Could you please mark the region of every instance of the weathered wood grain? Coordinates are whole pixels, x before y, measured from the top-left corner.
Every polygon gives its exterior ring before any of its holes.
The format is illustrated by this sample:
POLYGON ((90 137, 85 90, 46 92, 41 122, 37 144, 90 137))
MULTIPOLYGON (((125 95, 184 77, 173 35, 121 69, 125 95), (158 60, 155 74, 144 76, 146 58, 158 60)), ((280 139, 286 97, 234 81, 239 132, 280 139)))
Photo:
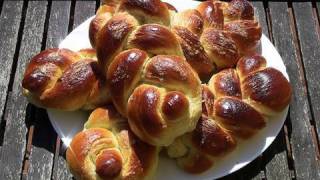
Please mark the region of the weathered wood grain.
POLYGON ((259 179, 260 176, 264 176, 264 172, 261 169, 262 161, 262 157, 260 156, 251 162, 245 167, 236 172, 238 178, 235 178, 240 180, 255 179, 259 179))
POLYGON ((319 70, 320 68, 320 41, 317 26, 316 28, 317 22, 317 17, 313 15, 312 5, 311 2, 306 3, 298 2, 294 2, 293 7, 295 18, 298 36, 300 41, 300 45, 303 63, 305 71, 305 75, 307 84, 307 88, 314 121, 315 121, 317 129, 318 135, 318 139, 320 136, 320 80, 319 82, 320 76, 319 70))
POLYGON ((263 155, 264 155, 265 166, 266 172, 266 178, 268 179, 283 180, 287 180, 291 179, 290 174, 287 157, 285 140, 284 137, 285 136, 283 130, 281 130, 276 139, 266 151, 263 155))
POLYGON ((55 161, 54 161, 55 163, 53 168, 53 172, 52 179, 56 180, 63 179, 72 179, 73 176, 72 175, 70 172, 65 159, 64 156, 65 156, 64 154, 60 154, 59 152, 63 152, 65 151, 63 147, 62 147, 63 145, 60 138, 57 138, 56 144, 55 161))
POLYGON ((50 48, 57 47, 60 43, 66 36, 68 33, 68 27, 70 14, 71 0, 59 1, 61 0, 53 0, 52 2, 50 16, 49 21, 49 25, 47 33, 47 37, 46 48, 50 48))
POLYGON ((254 2, 252 2, 252 3, 254 7, 255 17, 256 19, 259 23, 262 28, 262 32, 267 36, 269 35, 267 23, 266 17, 265 10, 263 3, 264 2, 256 1, 254 2))
MULTIPOLYGON (((43 1, 33 1, 29 2, 26 16, 20 50, 19 51, 18 62, 12 88, 12 97, 8 100, 12 103, 12 107, 5 111, 7 115, 3 146, 0 162, 0 179, 20 179, 24 154, 25 152, 27 130, 25 122, 27 111, 26 112, 27 102, 21 93, 21 82, 25 67, 30 58, 36 53, 40 51, 43 31, 44 31, 44 24, 46 13, 46 8, 47 2, 43 1)), ((21 1, 15 1, 14 4, 15 4, 21 1)))
MULTIPOLYGON (((263 164, 260 165, 264 167, 265 167, 265 175, 267 179, 290 179, 289 172, 289 168, 287 158, 286 146, 285 141, 285 135, 282 129, 280 133, 277 137, 272 144, 263 154, 263 164)), ((255 8, 255 14, 263 30, 263 33, 272 40, 269 35, 270 35, 269 29, 267 21, 268 17, 266 14, 266 11, 263 2, 253 2, 253 4, 255 8)), ((258 175, 258 179, 261 179, 262 172, 258 175)))
POLYGON ((23 3, 22 1, 16 2, 8 1, 4 1, 6 2, 1 3, 2 7, 1 9, 0 22, 0 38, 1 36, 0 45, 0 57, 1 61, 0 66, 1 71, 0 72, 0 118, 1 124, 0 133, 1 143, 3 138, 5 122, 2 122, 3 112, 4 112, 7 94, 9 87, 10 76, 11 72, 15 59, 14 60, 15 50, 17 45, 18 33, 22 15, 22 11, 23 3))
POLYGON ((96 1, 94 0, 85 0, 81 1, 77 0, 75 5, 74 18, 73 28, 77 27, 78 26, 87 19, 95 14, 96 5, 96 1))
POLYGON ((35 111, 35 117, 33 122, 34 133, 33 131, 32 145, 29 160, 29 169, 27 179, 50 179, 52 175, 53 157, 54 156, 55 142, 57 136, 50 122, 44 109, 36 108, 35 111))
POLYGON ((310 128, 310 123, 311 117, 308 100, 305 88, 305 83, 303 79, 303 71, 298 53, 295 49, 294 40, 294 34, 290 26, 290 18, 287 3, 285 2, 269 2, 270 13, 272 28, 272 32, 275 45, 283 59, 288 72, 293 90, 293 96, 291 101, 289 114, 291 122, 290 132, 292 153, 294 161, 294 166, 297 179, 319 179, 318 163, 315 156, 315 145, 312 140, 312 136, 310 128))

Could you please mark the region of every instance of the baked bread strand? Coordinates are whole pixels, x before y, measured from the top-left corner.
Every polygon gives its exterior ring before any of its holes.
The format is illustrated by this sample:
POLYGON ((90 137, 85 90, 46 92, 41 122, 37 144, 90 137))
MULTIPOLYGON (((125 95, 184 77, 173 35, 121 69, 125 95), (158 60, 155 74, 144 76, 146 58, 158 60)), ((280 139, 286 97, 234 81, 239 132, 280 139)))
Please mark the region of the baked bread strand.
POLYGON ((90 36, 95 37, 92 45, 97 49, 99 61, 106 71, 113 58, 120 52, 132 48, 138 48, 144 50, 150 55, 158 55, 162 54, 184 56, 202 80, 208 80, 215 71, 227 68, 234 67, 241 56, 255 53, 258 46, 262 33, 261 28, 258 23, 254 20, 253 8, 251 4, 245 0, 241 0, 233 1, 229 3, 217 1, 207 1, 200 3, 196 9, 191 9, 180 12, 176 12, 171 6, 158 0, 150 0, 146 1, 138 0, 121 0, 117 1, 105 1, 106 5, 101 7, 102 10, 98 12, 90 27, 90 36), (104 6, 111 6, 113 13, 106 11, 104 6), (101 17, 106 17, 102 21, 101 17))
POLYGON ((95 49, 86 49, 76 52, 66 49, 59 49, 55 48, 53 49, 48 49, 41 52, 39 54, 32 58, 26 69, 22 82, 23 92, 30 102, 40 107, 57 109, 69 111, 80 109, 92 109, 98 106, 105 104, 110 101, 109 95, 106 89, 106 84, 105 79, 98 65, 95 55, 95 49))
POLYGON ((171 145, 167 149, 168 155, 173 158, 177 158, 177 164, 186 171, 192 173, 201 173, 212 167, 215 161, 234 150, 239 141, 247 141, 260 130, 266 126, 267 120, 270 116, 276 116, 288 106, 292 95, 290 84, 280 71, 266 66, 266 60, 260 55, 243 56, 238 62, 236 69, 226 69, 214 75, 210 80, 208 85, 202 85, 202 116, 198 122, 195 130, 180 137, 171 145))
POLYGON ((85 125, 84 131, 78 133, 73 139, 66 153, 67 162, 72 173, 77 179, 95 180, 104 179, 131 179, 135 180, 146 179, 152 179, 154 175, 158 162, 158 148, 144 143, 137 138, 130 130, 126 120, 119 116, 112 106, 105 108, 98 108, 93 111, 85 125))
POLYGON ((122 52, 116 56, 109 68, 107 75, 107 79, 112 99, 117 109, 123 116, 128 117, 129 124, 135 134, 142 140, 148 143, 159 146, 166 146, 172 143, 175 138, 194 129, 201 113, 201 90, 200 81, 197 75, 186 61, 178 56, 162 55, 155 56, 151 58, 144 51, 137 49, 132 49, 122 52))

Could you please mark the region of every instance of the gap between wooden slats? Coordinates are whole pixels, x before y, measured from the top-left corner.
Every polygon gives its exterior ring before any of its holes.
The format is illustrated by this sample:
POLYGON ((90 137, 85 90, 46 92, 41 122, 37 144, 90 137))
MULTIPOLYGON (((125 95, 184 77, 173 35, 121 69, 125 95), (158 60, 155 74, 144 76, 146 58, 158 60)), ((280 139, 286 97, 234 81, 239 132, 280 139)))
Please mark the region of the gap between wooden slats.
MULTIPOLYGON (((289 179, 291 178, 290 161, 291 156, 290 152, 291 150, 289 138, 288 134, 287 129, 288 124, 290 124, 290 120, 289 117, 287 117, 282 129, 280 131, 275 140, 267 150, 263 153, 264 165, 266 173, 266 178, 269 179, 276 179, 274 178, 283 179, 289 179)), ((273 44, 274 44, 272 33, 271 19, 269 11, 268 3, 264 2, 264 5, 266 17, 266 23, 267 33, 268 37, 273 44)))
MULTIPOLYGON (((0 175, 1 175, 0 179, 20 179, 23 160, 24 155, 25 156, 27 128, 28 121, 28 114, 30 114, 30 109, 28 108, 26 99, 22 96, 21 89, 21 82, 24 69, 28 59, 31 54, 40 50, 41 42, 41 35, 43 31, 43 26, 44 20, 43 16, 47 9, 41 5, 44 3, 37 2, 35 3, 29 3, 28 6, 24 6, 24 9, 28 9, 26 11, 23 35, 21 41, 21 45, 18 54, 18 61, 13 78, 14 78, 12 85, 12 94, 8 100, 9 101, 8 110, 6 110, 7 118, 4 140, 4 147, 2 151, 1 162, 4 167, 0 169, 0 175)), ((23 3, 21 0, 16 2, 13 2, 15 7, 17 2, 23 3)))
POLYGON ((1 14, 3 4, 3 0, 0 0, 0 16, 1 14))
POLYGON ((318 33, 318 37, 320 40, 320 2, 313 2, 312 4, 314 16, 315 16, 317 21, 316 24, 317 29, 318 33))
POLYGON ((320 90, 320 85, 319 81, 320 77, 319 71, 320 65, 319 61, 320 57, 320 41, 318 31, 319 33, 319 27, 318 18, 314 11, 315 7, 310 2, 306 3, 294 2, 290 3, 292 15, 294 16, 294 24, 297 30, 296 32, 297 40, 298 38, 297 48, 299 48, 300 57, 302 61, 306 90, 308 97, 312 118, 310 122, 311 124, 311 129, 313 137, 314 144, 316 144, 317 159, 319 160, 319 146, 317 132, 319 133, 320 129, 320 90))
MULTIPOLYGON (((27 146, 22 175, 22 179, 49 179, 51 175, 51 168, 53 163, 52 160, 53 155, 52 151, 54 149, 52 145, 49 145, 50 140, 50 136, 55 137, 51 126, 51 132, 47 121, 44 119, 43 114, 39 108, 34 107, 35 117, 29 126, 29 131, 27 141, 27 146)), ((40 51, 45 48, 46 36, 48 25, 48 19, 50 12, 51 2, 40 2, 44 3, 42 8, 46 9, 44 20, 42 36, 40 51)), ((29 3, 37 3, 33 1, 29 1, 29 3)), ((27 63, 30 62, 28 58, 27 63)), ((37 51, 33 53, 38 53, 37 51)), ((33 56, 32 54, 30 58, 33 56)), ((25 67, 22 68, 25 69, 25 67)))
POLYGON ((305 179, 316 178, 317 173, 312 173, 312 176, 307 172, 315 172, 318 170, 314 167, 317 163, 315 159, 316 154, 315 147, 312 136, 310 121, 311 118, 309 106, 305 89, 305 84, 299 49, 297 46, 298 42, 296 37, 295 28, 292 21, 293 17, 290 8, 288 10, 288 4, 284 2, 269 2, 270 11, 272 11, 271 15, 272 27, 278 27, 274 31, 273 38, 275 39, 276 45, 283 57, 292 83, 291 84, 293 88, 293 95, 289 115, 291 122, 288 127, 288 132, 290 139, 293 161, 292 165, 294 170, 294 178, 305 179))
MULTIPOLYGON (((5 43, 1 48, 0 52, 2 61, 5 65, 4 69, 1 68, 2 72, 6 72, 5 69, 10 70, 9 74, 2 74, 1 76, 7 80, 3 85, 7 89, 2 89, 1 95, 6 97, 4 98, 1 103, 5 102, 5 106, 0 105, 1 106, 0 117, 1 124, 0 131, 0 145, 3 148, 0 152, 0 179, 7 177, 16 177, 19 173, 22 166, 22 155, 17 154, 17 158, 20 159, 21 156, 21 160, 14 165, 10 164, 5 164, 8 157, 3 157, 9 153, 7 149, 8 138, 10 138, 5 128, 7 124, 7 120, 10 118, 9 113, 12 108, 11 88, 14 75, 15 67, 17 63, 18 59, 18 54, 20 47, 20 43, 22 32, 24 25, 24 19, 26 11, 23 9, 26 7, 26 3, 21 2, 15 3, 7 1, 5 2, 1 1, 1 13, 0 20, 5 23, 2 25, 0 34, 1 38, 1 42, 5 43), (11 21, 9 25, 5 22, 4 17, 6 17, 11 21), (15 167, 15 169, 8 169, 8 166, 15 167)), ((20 151, 24 151, 24 147, 22 147, 20 151)))
POLYGON ((15 5, 16 9, 7 9, 12 7, 13 3, 7 1, 5 4, 2 0, 1 8, 1 15, 0 17, 3 22, 0 33, 1 39, 1 45, 0 54, 2 61, 3 68, 0 64, 2 70, 0 74, 3 79, 1 79, 0 83, 3 87, 0 91, 1 91, 0 100, 1 98, 0 107, 0 147, 2 147, 3 143, 6 123, 6 119, 4 117, 8 101, 8 96, 12 88, 12 83, 14 78, 14 74, 16 67, 18 59, 18 54, 20 47, 20 42, 22 37, 22 33, 24 25, 24 21, 26 12, 26 3, 21 2, 15 5), (9 17, 10 24, 9 27, 5 27, 8 22, 4 21, 4 16, 9 17))

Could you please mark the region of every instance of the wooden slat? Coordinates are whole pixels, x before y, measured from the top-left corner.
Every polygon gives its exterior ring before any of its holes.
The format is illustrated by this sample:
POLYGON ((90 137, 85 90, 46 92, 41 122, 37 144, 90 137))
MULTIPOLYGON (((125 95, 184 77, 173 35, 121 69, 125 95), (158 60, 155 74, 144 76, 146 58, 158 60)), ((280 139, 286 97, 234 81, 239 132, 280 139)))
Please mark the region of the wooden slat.
POLYGON ((69 14, 70 14, 71 0, 67 0, 63 1, 59 0, 53 0, 52 3, 51 7, 51 11, 49 21, 49 25, 48 29, 47 36, 46 48, 50 48, 57 47, 60 43, 66 36, 68 34, 69 14))
MULTIPOLYGON (((72 27, 75 28, 79 25, 84 21, 95 14, 96 2, 87 0, 88 1, 76 1, 74 11, 74 13, 73 18, 74 16, 72 27)), ((67 164, 65 158, 60 155, 65 155, 65 149, 61 143, 60 145, 60 138, 59 140, 58 138, 57 143, 59 143, 58 149, 60 146, 60 154, 59 156, 56 152, 56 158, 55 162, 53 175, 53 179, 70 179, 72 176, 67 166, 67 164)), ((63 38, 65 37, 64 35, 63 38)))
POLYGON ((62 146, 63 146, 60 138, 57 138, 56 144, 55 161, 53 172, 53 174, 52 179, 56 180, 63 179, 72 179, 72 175, 70 172, 65 159, 64 156, 64 154, 60 154, 59 152, 63 152, 65 151, 62 146))
MULTIPOLYGON (((43 109, 35 108, 35 117, 29 132, 28 144, 31 144, 30 150, 28 149, 26 150, 31 152, 30 155, 25 162, 24 172, 22 177, 28 179, 50 179, 52 170, 53 160, 54 145, 56 134, 53 129, 48 119, 44 110, 43 109)), ((46 31, 48 18, 44 26, 44 31, 42 41, 42 48, 44 48, 45 41, 47 36, 46 31)), ((48 2, 42 5, 49 8, 46 13, 46 19, 50 13, 50 9, 51 3, 48 2)))
POLYGON ((292 153, 294 160, 294 166, 297 179, 318 179, 318 171, 316 158, 315 145, 312 139, 312 136, 310 128, 310 124, 311 116, 303 76, 303 71, 298 53, 295 49, 294 40, 294 34, 290 26, 290 16, 288 12, 288 7, 286 2, 269 2, 270 13, 272 24, 272 32, 275 45, 282 57, 285 64, 292 83, 293 93, 292 101, 291 101, 289 114, 291 122, 291 127, 288 126, 291 137, 291 143, 292 153))
POLYGON ((37 108, 35 111, 35 115, 34 128, 32 143, 31 151, 29 159, 29 172, 26 179, 51 179, 51 172, 53 164, 53 159, 55 143, 56 136, 57 136, 50 122, 44 109, 37 108))
POLYGON ((317 26, 316 28, 317 22, 317 17, 313 15, 312 3, 308 2, 309 3, 294 2, 293 7, 295 18, 298 36, 299 39, 303 63, 304 65, 305 73, 307 84, 308 93, 314 121, 316 125, 318 134, 318 139, 320 136, 320 80, 319 82, 320 76, 319 70, 320 68, 320 41, 317 26))
POLYGON ((0 147, 2 143, 4 132, 5 121, 2 121, 3 114, 5 107, 6 99, 9 85, 10 77, 11 70, 15 60, 14 57, 17 44, 18 35, 19 27, 21 22, 23 2, 22 1, 16 2, 10 1, 6 1, 2 4, 0 19, 0 38, 1 36, 0 45, 0 57, 1 61, 0 66, 1 71, 0 72, 0 125, 1 123, 0 132, 0 147))
MULTIPOLYGON (((261 165, 265 167, 265 175, 267 179, 290 179, 290 173, 287 158, 286 146, 285 141, 285 134, 282 129, 277 137, 271 145, 263 154, 263 159, 264 163, 265 164, 261 165)), ((254 5, 256 9, 256 17, 258 17, 260 24, 263 29, 263 33, 272 41, 272 37, 270 37, 270 34, 268 25, 267 21, 268 17, 265 12, 265 8, 263 4, 263 2, 253 2, 254 5)))
POLYGON ((258 22, 259 20, 259 23, 262 28, 263 34, 265 34, 267 36, 269 35, 268 28, 267 24, 265 11, 264 7, 263 2, 262 2, 254 1, 256 2, 252 2, 252 3, 254 7, 255 13, 255 17, 258 22))
POLYGON ((286 180, 291 179, 290 174, 287 157, 285 140, 284 137, 285 136, 283 130, 281 130, 281 131, 274 142, 272 144, 266 151, 264 154, 264 161, 266 162, 265 166, 266 172, 266 178, 269 179, 273 179, 286 180))
POLYGON ((262 170, 261 172, 262 158, 263 157, 259 156, 245 167, 237 172, 236 173, 238 178, 235 178, 240 180, 255 179, 259 179, 261 175, 263 177, 264 177, 264 173, 262 170))
MULTIPOLYGON (((26 100, 21 93, 21 82, 25 67, 31 56, 40 51, 46 13, 46 6, 47 2, 41 1, 28 2, 28 7, 25 21, 23 34, 19 53, 18 62, 12 88, 12 97, 7 101, 11 102, 11 107, 4 112, 7 114, 6 124, 2 154, 0 161, 2 166, 0 169, 0 179, 20 179, 24 154, 25 153, 27 129, 25 124, 26 116, 27 101, 26 100)), ((18 1, 13 1, 15 6, 18 1)))
POLYGON ((84 21, 90 17, 94 15, 96 7, 96 1, 94 0, 85 0, 81 1, 77 0, 75 5, 74 18, 73 28, 77 27, 79 25, 84 21))

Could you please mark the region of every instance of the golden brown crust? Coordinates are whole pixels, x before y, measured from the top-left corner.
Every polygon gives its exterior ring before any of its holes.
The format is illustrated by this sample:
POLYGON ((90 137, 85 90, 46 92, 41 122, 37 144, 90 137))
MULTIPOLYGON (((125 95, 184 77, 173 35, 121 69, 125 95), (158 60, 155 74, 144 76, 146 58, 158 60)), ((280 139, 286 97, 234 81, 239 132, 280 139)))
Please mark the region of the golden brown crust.
POLYGON ((214 75, 210 80, 208 84, 209 88, 211 89, 215 96, 215 98, 218 98, 224 96, 231 96, 239 98, 241 98, 241 92, 240 85, 240 81, 236 71, 233 69, 225 69, 214 75))
POLYGON ((209 57, 215 63, 219 69, 230 67, 234 67, 239 59, 239 55, 237 47, 235 41, 234 41, 230 38, 226 32, 217 30, 213 28, 209 28, 205 29, 200 39, 200 41, 209 57))
POLYGON ((128 50, 123 52, 116 56, 114 60, 111 64, 108 70, 107 77, 108 84, 110 88, 110 93, 114 103, 118 110, 122 115, 127 116, 126 112, 128 99, 131 93, 140 79, 142 73, 142 69, 143 65, 148 58, 147 54, 143 51, 137 49, 128 50))
POLYGON ((168 9, 173 11, 178 12, 176 8, 171 4, 166 2, 162 2, 167 6, 168 9))
POLYGON ((76 135, 73 139, 67 151, 66 156, 69 167, 74 176, 79 179, 137 179, 148 179, 152 177, 157 166, 158 156, 158 149, 155 147, 142 142, 132 133, 128 127, 127 122, 118 115, 111 106, 107 108, 100 108, 92 112, 88 121, 86 124, 86 129, 76 135))
POLYGON ((93 48, 94 47, 95 47, 97 35, 98 31, 103 27, 112 16, 112 15, 114 12, 114 8, 110 6, 104 5, 101 5, 97 11, 96 15, 92 21, 90 22, 89 29, 89 36, 90 42, 93 48))
POLYGON ((156 23, 159 24, 169 25, 170 20, 169 11, 167 5, 159 0, 122 0, 119 6, 118 11, 123 11, 127 12, 135 17, 142 24, 156 23))
POLYGON ((249 1, 245 0, 232 0, 225 8, 223 12, 225 19, 225 21, 230 21, 239 19, 246 20, 253 20, 254 18, 254 9, 252 5, 249 1))
POLYGON ((249 105, 237 98, 229 97, 224 97, 226 98, 221 98, 215 101, 214 110, 215 116, 217 121, 223 124, 226 129, 231 133, 236 136, 244 138, 247 138, 253 135, 257 130, 262 129, 265 125, 265 121, 262 115, 257 111, 249 105))
POLYGON ((223 155, 231 151, 236 147, 236 143, 235 139, 231 136, 229 132, 224 129, 213 120, 205 116, 202 116, 198 122, 197 126, 195 130, 192 134, 192 142, 194 146, 200 150, 200 151, 213 156, 218 156, 223 155))
POLYGON ((257 54, 254 55, 249 56, 245 56, 243 57, 238 61, 237 65, 237 69, 236 67, 238 73, 241 80, 248 76, 251 73, 260 70, 264 69, 266 66, 266 61, 264 57, 257 54))
POLYGON ((200 13, 202 16, 204 20, 205 27, 211 27, 219 29, 221 29, 223 28, 224 20, 222 7, 220 2, 210 1, 207 1, 200 3, 197 8, 197 9, 200 13))
POLYGON ((265 68, 267 69, 260 70, 247 76, 242 82, 243 98, 252 100, 261 104, 277 112, 281 111, 289 104, 291 97, 291 87, 287 79, 283 75, 282 73, 277 70, 273 68, 265 68))
POLYGON ((176 120, 186 112, 188 111, 189 103, 189 102, 185 95, 182 93, 178 91, 173 91, 168 93, 167 93, 165 97, 164 98, 164 102, 162 105, 162 111, 165 117, 169 120, 176 120))
POLYGON ((258 45, 259 45, 260 39, 262 35, 262 30, 258 22, 251 20, 239 20, 237 21, 233 21, 226 24, 225 24, 224 28, 226 32, 227 32, 237 45, 238 48, 240 53, 244 55, 249 54, 251 54, 255 52, 258 45))
POLYGON ((115 15, 104 25, 102 29, 98 32, 96 45, 98 61, 105 71, 107 71, 109 65, 118 52, 119 53, 122 49, 123 48, 125 39, 127 38, 129 34, 137 24, 137 21, 131 16, 125 13, 120 13, 115 15))
POLYGON ((177 137, 184 133, 193 130, 201 113, 200 84, 200 80, 187 62, 183 59, 177 56, 163 55, 159 55, 149 59, 144 51, 136 49, 131 49, 120 53, 111 64, 108 73, 108 80, 113 102, 121 113, 128 117, 129 123, 134 133, 144 141, 158 146, 169 145, 177 137))
POLYGON ((185 57, 187 61, 198 74, 201 79, 209 79, 209 78, 215 69, 215 63, 209 59, 209 58, 203 47, 200 42, 198 37, 186 28, 177 26, 173 29, 173 32, 177 35, 185 57))
POLYGON ((97 158, 95 164, 96 162, 96 172, 100 178, 101 177, 103 179, 110 179, 114 178, 120 174, 122 167, 122 161, 121 156, 119 152, 115 150, 105 150, 107 151, 103 151, 97 158))
POLYGON ((178 41, 175 36, 169 29, 164 26, 156 24, 146 24, 148 25, 143 25, 138 27, 132 34, 129 38, 128 43, 128 48, 137 48, 146 51, 150 54, 157 54, 178 55, 182 55, 180 46, 179 45, 178 41))
POLYGON ((181 27, 186 28, 193 33, 198 36, 200 36, 203 30, 204 23, 203 19, 201 15, 198 11, 193 9, 189 9, 175 14, 172 20, 171 25, 173 28, 177 27, 181 27))
POLYGON ((94 50, 87 49, 75 52, 65 49, 48 49, 33 57, 26 69, 22 82, 22 86, 24 89, 24 94, 28 97, 31 102, 40 107, 53 108, 64 110, 74 110, 82 108, 88 108, 90 109, 98 105, 105 104, 108 100, 108 94, 105 89, 105 81, 98 66, 97 62, 94 57, 94 50))
MULTIPOLYGON (((130 126, 135 133, 140 137, 144 137, 145 140, 146 137, 156 137, 160 135, 166 127, 159 112, 157 111, 157 107, 160 106, 160 94, 159 90, 155 87, 151 86, 144 86, 142 85, 135 89, 129 100, 128 105, 128 110, 129 122, 130 126)), ((151 138, 145 142, 154 143, 151 138)))
POLYGON ((200 92, 200 82, 197 76, 192 69, 188 63, 183 59, 177 56, 159 55, 150 59, 147 64, 145 70, 145 79, 152 82, 157 84, 160 83, 165 87, 170 88, 177 89, 186 93, 188 92, 194 96, 198 96, 200 92))

